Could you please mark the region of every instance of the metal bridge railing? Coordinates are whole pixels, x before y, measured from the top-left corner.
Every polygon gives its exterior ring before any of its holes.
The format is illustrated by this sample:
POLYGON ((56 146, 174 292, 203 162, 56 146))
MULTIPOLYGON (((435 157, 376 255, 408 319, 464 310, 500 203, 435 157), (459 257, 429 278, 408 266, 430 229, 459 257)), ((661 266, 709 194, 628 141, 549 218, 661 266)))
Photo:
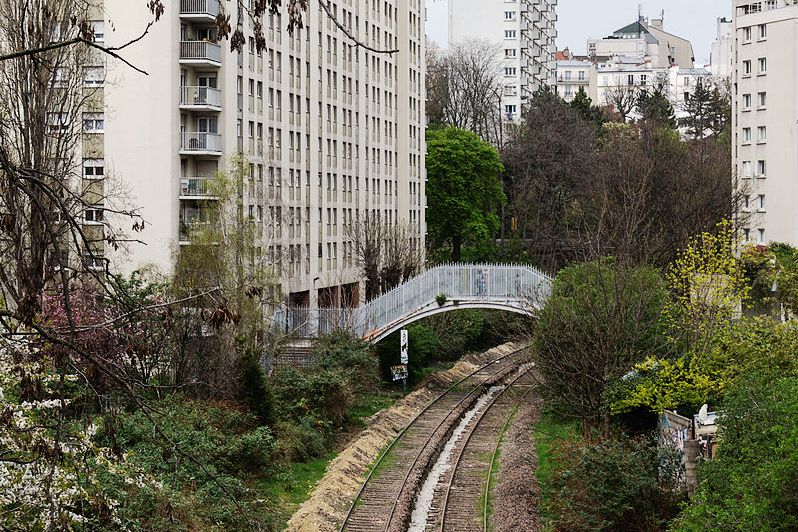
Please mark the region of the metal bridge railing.
POLYGON ((480 264, 446 264, 428 270, 358 308, 350 309, 298 309, 286 308, 278 309, 273 319, 273 326, 293 335, 306 338, 342 329, 364 337, 391 325, 434 304, 438 296, 444 296, 447 302, 455 300, 476 303, 491 303, 500 302, 523 308, 540 308, 551 293, 551 278, 537 269, 522 265, 480 264))

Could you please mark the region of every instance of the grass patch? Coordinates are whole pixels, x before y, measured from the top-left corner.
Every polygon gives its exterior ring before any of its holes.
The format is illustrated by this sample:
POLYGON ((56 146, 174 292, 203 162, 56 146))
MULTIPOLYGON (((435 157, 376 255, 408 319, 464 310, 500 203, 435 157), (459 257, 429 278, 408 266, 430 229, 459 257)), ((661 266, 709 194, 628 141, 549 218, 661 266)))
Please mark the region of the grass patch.
POLYGON ((553 451, 564 440, 576 440, 581 438, 581 429, 578 422, 571 420, 566 421, 559 419, 553 414, 547 411, 540 418, 533 428, 533 433, 538 466, 536 475, 541 491, 542 500, 540 505, 541 517, 545 520, 550 520, 547 511, 551 497, 551 481, 556 466, 553 456, 553 451))
POLYGON ((337 454, 331 452, 319 458, 305 462, 287 464, 280 472, 269 478, 256 482, 256 490, 271 502, 271 506, 279 509, 279 519, 280 529, 284 528, 290 518, 302 503, 306 501, 315 485, 323 476, 329 463, 337 454))
POLYGON ((393 389, 380 388, 380 389, 360 394, 356 398, 354 404, 347 414, 349 423, 355 427, 362 428, 366 426, 366 420, 378 412, 388 408, 396 401, 403 397, 400 391, 393 389))

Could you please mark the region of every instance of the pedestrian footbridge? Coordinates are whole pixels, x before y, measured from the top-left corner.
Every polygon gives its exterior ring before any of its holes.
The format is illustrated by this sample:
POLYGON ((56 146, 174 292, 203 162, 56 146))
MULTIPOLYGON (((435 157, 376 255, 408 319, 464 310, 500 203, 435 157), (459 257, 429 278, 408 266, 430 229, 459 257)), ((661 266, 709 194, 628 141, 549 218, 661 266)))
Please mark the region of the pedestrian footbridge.
POLYGON ((338 330, 346 330, 371 342, 376 342, 415 321, 444 312, 461 309, 494 309, 529 315, 540 309, 550 294, 552 279, 535 268, 523 265, 477 264, 446 264, 429 269, 390 291, 360 307, 348 309, 277 309, 272 324, 284 333, 301 338, 308 338, 338 330))

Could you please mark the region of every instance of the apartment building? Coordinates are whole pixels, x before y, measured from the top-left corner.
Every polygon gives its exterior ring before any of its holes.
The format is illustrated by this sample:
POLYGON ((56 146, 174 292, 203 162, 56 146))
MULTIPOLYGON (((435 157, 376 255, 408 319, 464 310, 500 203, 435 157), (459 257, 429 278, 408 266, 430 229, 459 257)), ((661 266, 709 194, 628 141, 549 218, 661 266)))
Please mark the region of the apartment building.
POLYGON ((566 56, 556 61, 556 90, 559 96, 569 103, 582 88, 589 96, 591 75, 594 69, 594 65, 592 61, 585 59, 581 59, 566 56))
MULTIPOLYGON (((109 64, 105 78, 104 155, 100 164, 122 184, 148 224, 137 236, 144 244, 132 244, 109 258, 124 271, 151 264, 168 273, 181 246, 190 245, 190 227, 209 222, 204 205, 213 200, 208 183, 217 172, 225 172, 239 153, 248 172, 239 199, 242 214, 255 225, 259 242, 258 259, 273 268, 288 302, 295 306, 327 307, 362 302, 361 272, 351 230, 367 216, 378 216, 382 223, 409 223, 414 243, 422 250, 425 236, 424 97, 424 6, 421 0, 339 0, 328 5, 338 22, 362 42, 378 51, 398 49, 398 53, 380 53, 356 46, 317 3, 311 3, 302 28, 288 33, 286 16, 266 15, 263 21, 266 48, 259 52, 251 32, 252 19, 229 0, 174 0, 145 38, 126 49, 125 58, 149 74, 143 75, 117 62, 109 64), (248 38, 241 52, 232 51, 228 41, 216 38, 214 21, 222 9, 248 38)), ((148 13, 142 2, 106 0, 104 26, 115 28, 105 36, 109 45, 127 41, 146 25, 148 13)))
POLYGON ((655 68, 668 68, 675 65, 685 68, 692 68, 694 64, 694 53, 690 41, 664 31, 664 13, 659 19, 649 19, 640 15, 637 21, 617 30, 607 37, 588 39, 588 55, 592 57, 599 57, 623 56, 635 58, 642 63, 647 57, 655 68))
POLYGON ((733 32, 733 22, 724 17, 717 19, 717 35, 711 46, 711 53, 709 69, 714 77, 724 79, 729 79, 732 69, 732 58, 734 45, 733 32))
POLYGON ((737 185, 744 195, 741 210, 743 214, 742 240, 754 243, 784 242, 798 246, 798 136, 798 92, 794 89, 798 83, 798 0, 736 0, 733 24, 734 37, 732 118, 733 138, 732 155, 737 185))
POLYGON ((471 39, 480 39, 495 43, 500 51, 497 60, 502 80, 502 93, 501 104, 503 113, 508 121, 519 120, 522 107, 535 91, 545 85, 554 85, 554 60, 556 29, 556 10, 557 0, 449 0, 448 35, 449 44, 471 39))

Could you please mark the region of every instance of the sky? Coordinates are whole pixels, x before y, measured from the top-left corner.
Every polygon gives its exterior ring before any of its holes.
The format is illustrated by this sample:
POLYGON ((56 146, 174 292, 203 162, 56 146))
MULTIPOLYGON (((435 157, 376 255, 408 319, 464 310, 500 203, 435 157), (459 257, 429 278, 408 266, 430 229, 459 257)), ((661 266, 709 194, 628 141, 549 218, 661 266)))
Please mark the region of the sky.
MULTIPOLYGON (((606 36, 637 19, 638 6, 642 5, 643 15, 652 18, 659 18, 661 11, 665 11, 665 31, 686 38, 692 42, 696 59, 696 67, 709 63, 711 44, 716 35, 716 18, 721 17, 731 18, 732 0, 559 0, 557 8, 558 18, 557 27, 558 31, 557 48, 562 49, 567 45, 574 53, 585 54, 587 38, 606 36)), ((426 0, 428 12, 427 32, 431 39, 445 47, 447 40, 447 24, 448 0, 426 0)))

